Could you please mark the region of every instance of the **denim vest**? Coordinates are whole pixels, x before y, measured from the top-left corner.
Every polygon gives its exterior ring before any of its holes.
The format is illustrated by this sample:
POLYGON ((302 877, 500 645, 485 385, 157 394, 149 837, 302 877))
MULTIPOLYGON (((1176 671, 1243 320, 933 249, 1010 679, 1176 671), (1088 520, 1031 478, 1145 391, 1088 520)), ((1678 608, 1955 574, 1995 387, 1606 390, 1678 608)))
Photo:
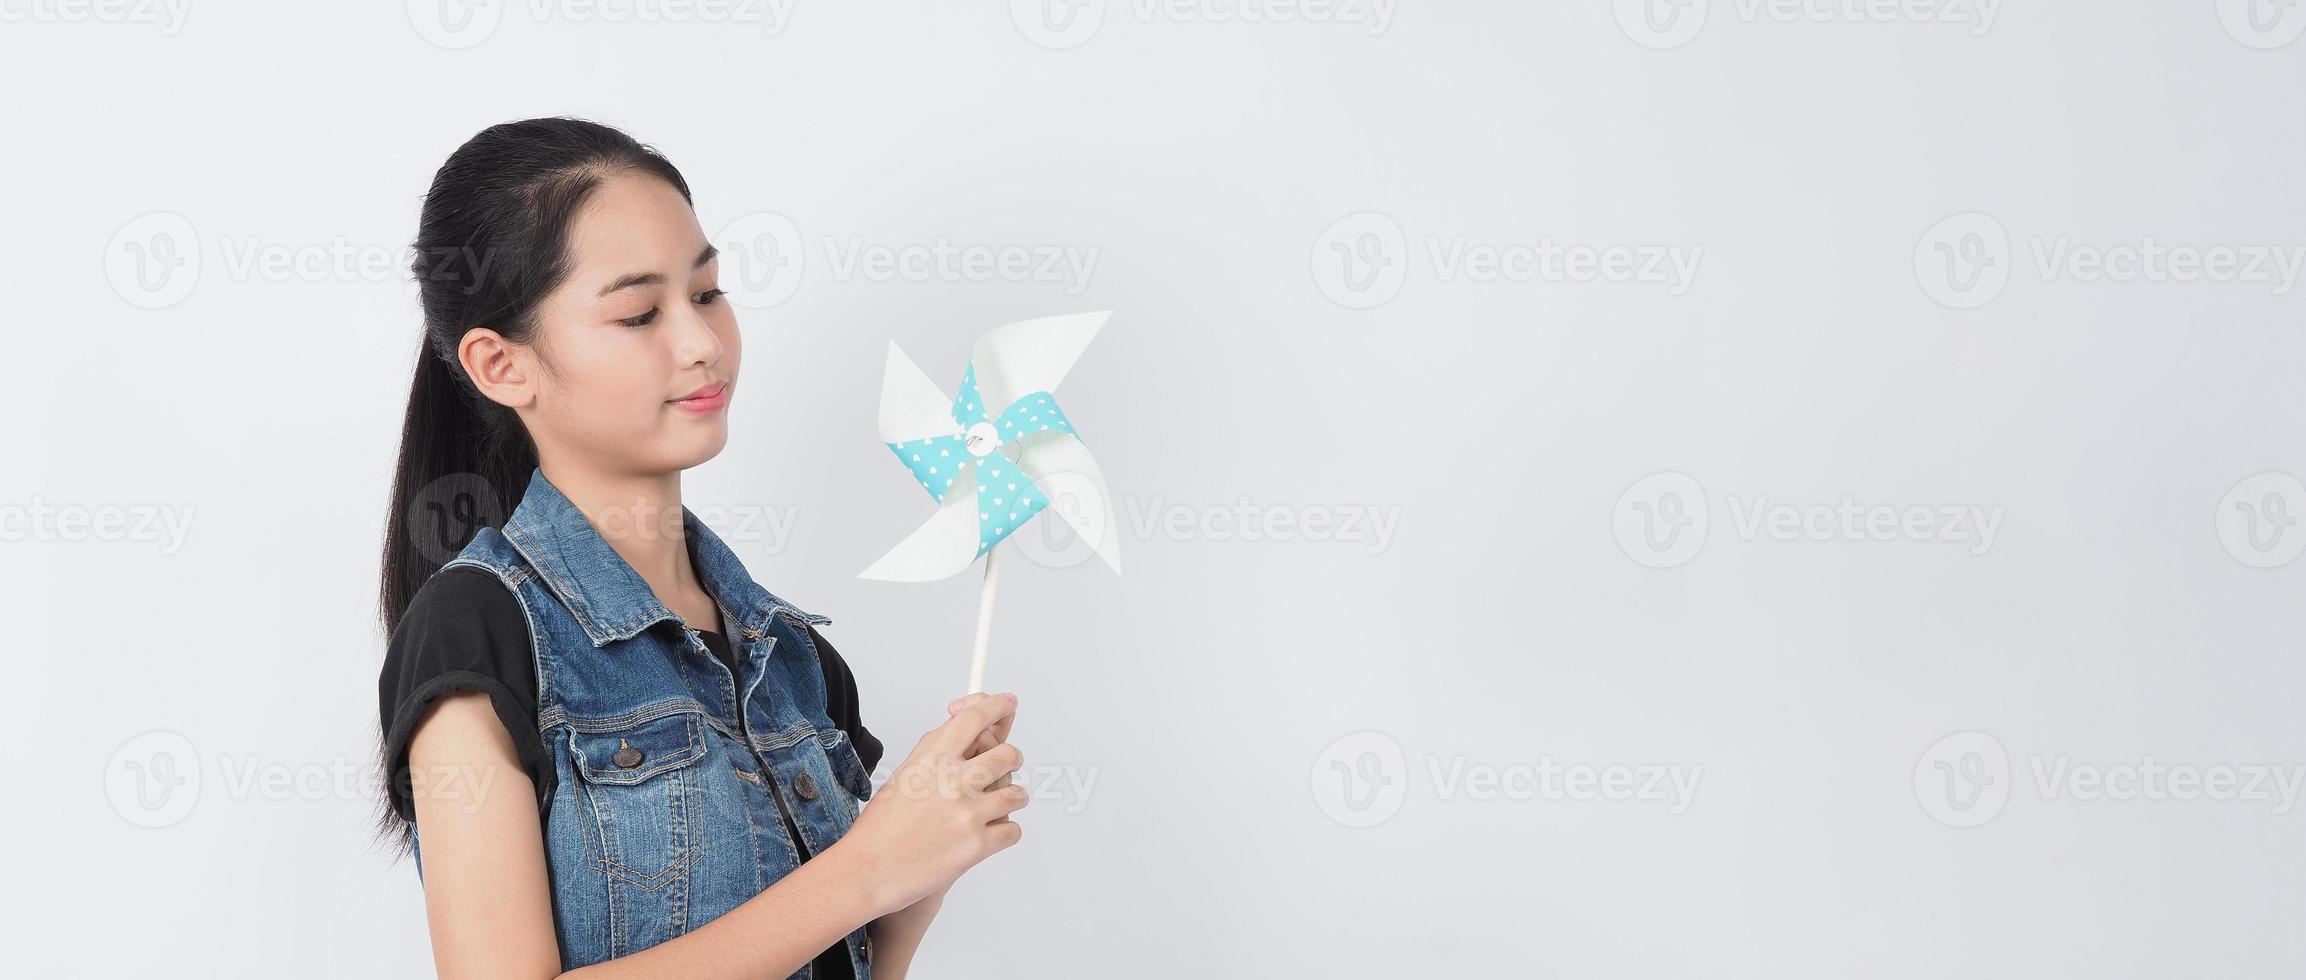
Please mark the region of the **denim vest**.
MULTIPOLYGON (((564 970, 632 954, 699 928, 788 875, 801 860, 782 813, 789 813, 811 855, 820 854, 849 830, 872 786, 846 733, 829 719, 819 656, 804 624, 831 620, 798 609, 757 585, 726 545, 685 507, 683 515, 695 572, 720 609, 738 667, 734 676, 538 469, 503 529, 485 528, 445 567, 468 566, 488 570, 508 585, 527 615, 534 647, 538 725, 560 780, 542 815, 557 937, 564 970)), ((860 977, 869 977, 868 931, 860 925, 845 940, 860 977)), ((810 978, 806 964, 792 977, 810 978)))

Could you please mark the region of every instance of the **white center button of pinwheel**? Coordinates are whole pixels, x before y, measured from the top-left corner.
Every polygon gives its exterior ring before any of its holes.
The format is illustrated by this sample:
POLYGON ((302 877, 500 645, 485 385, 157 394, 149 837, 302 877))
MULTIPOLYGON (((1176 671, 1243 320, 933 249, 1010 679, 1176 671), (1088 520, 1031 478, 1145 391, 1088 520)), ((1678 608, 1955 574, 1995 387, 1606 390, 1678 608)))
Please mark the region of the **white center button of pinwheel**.
POLYGON ((965 443, 968 450, 973 456, 981 458, 991 454, 998 446, 1000 442, 996 428, 989 422, 981 421, 971 426, 966 434, 965 443))

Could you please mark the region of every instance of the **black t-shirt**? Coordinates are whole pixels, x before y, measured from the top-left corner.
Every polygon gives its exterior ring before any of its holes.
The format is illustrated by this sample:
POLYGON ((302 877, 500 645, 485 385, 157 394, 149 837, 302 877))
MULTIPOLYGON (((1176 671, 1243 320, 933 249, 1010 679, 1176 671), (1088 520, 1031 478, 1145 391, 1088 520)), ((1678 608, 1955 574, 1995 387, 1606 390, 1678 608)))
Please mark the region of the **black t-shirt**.
MULTIPOLYGON (((491 572, 460 566, 435 575, 420 588, 390 641, 380 676, 380 712, 385 735, 383 751, 392 806, 405 819, 414 821, 413 804, 405 778, 407 750, 416 728, 434 701, 456 691, 479 691, 488 694, 496 714, 510 735, 519 763, 534 783, 540 808, 557 785, 557 774, 536 723, 536 690, 533 649, 525 615, 513 593, 491 572)), ((867 772, 876 768, 884 748, 861 722, 854 678, 842 657, 813 625, 805 624, 820 656, 829 717, 848 734, 867 772)), ((854 975, 844 944, 835 943, 815 960, 818 976, 854 975)), ((697 630, 714 655, 735 670, 733 651, 722 632, 697 630)), ((807 846, 786 812, 787 832, 806 860, 807 846)))

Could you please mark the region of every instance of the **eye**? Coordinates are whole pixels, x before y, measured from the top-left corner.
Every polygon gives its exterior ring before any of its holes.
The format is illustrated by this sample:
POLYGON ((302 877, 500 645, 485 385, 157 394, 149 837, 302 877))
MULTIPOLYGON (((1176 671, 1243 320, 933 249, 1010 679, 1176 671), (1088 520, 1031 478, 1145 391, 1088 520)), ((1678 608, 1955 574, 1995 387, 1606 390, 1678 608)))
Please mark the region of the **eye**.
POLYGON ((695 295, 692 299, 699 306, 710 305, 717 301, 726 291, 716 287, 695 295))
POLYGON ((649 325, 655 318, 659 312, 655 307, 640 315, 615 321, 621 325, 638 328, 649 325))

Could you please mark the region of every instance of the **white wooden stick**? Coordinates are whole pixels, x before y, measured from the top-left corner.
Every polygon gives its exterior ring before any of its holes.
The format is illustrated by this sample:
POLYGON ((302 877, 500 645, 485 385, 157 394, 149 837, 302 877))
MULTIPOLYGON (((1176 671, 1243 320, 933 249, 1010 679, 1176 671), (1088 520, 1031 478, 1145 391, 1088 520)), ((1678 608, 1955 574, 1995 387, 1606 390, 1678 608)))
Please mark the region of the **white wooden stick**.
POLYGON ((985 575, 982 583, 968 688, 965 693, 984 692, 984 678, 987 662, 991 619, 998 579, 998 565, 996 560, 1001 549, 999 543, 987 551, 985 559, 985 575))

